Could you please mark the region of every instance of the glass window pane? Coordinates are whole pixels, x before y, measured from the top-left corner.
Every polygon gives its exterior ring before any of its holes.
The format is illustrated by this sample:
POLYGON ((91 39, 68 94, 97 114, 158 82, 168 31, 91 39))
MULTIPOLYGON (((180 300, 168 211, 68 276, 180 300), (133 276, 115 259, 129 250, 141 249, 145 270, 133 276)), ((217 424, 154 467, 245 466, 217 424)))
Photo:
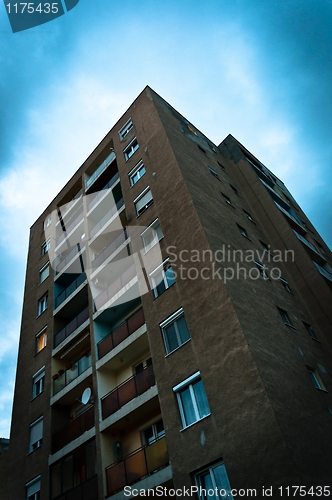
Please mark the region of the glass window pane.
POLYGON ((228 478, 225 466, 224 464, 221 464, 213 468, 213 474, 216 485, 216 487, 220 490, 224 489, 228 493, 227 494, 220 497, 224 500, 229 499, 233 499, 233 496, 231 494, 231 489, 228 478))
POLYGON ((63 460, 63 492, 67 491, 73 487, 73 458, 71 454, 70 456, 63 460))
MULTIPOLYGON (((209 471, 208 471, 200 476, 200 481, 202 489, 207 491, 206 492, 207 492, 212 493, 213 489, 215 488, 212 479, 211 475, 209 471)), ((214 492, 211 496, 210 494, 208 496, 203 493, 206 493, 202 490, 201 498, 206 499, 217 499, 219 498, 214 492)))
POLYGON ((193 383, 193 388, 197 405, 199 413, 199 417, 202 418, 207 415, 210 414, 210 411, 203 384, 201 379, 199 381, 194 384, 193 383))
POLYGON ((179 345, 179 343, 177 337, 174 323, 171 324, 164 329, 165 334, 166 346, 167 352, 170 352, 176 349, 179 345))
POLYGON ((165 271, 166 281, 167 279, 168 287, 169 287, 176 282, 175 276, 173 271, 172 268, 173 267, 168 267, 165 271))
POLYGON ((180 391, 180 395, 185 421, 185 425, 187 426, 193 423, 197 420, 195 413, 193 404, 189 387, 181 392, 180 391))
POLYGON ((184 316, 183 316, 176 320, 176 322, 179 333, 181 343, 183 343, 190 339, 190 335, 188 329, 186 321, 184 316))

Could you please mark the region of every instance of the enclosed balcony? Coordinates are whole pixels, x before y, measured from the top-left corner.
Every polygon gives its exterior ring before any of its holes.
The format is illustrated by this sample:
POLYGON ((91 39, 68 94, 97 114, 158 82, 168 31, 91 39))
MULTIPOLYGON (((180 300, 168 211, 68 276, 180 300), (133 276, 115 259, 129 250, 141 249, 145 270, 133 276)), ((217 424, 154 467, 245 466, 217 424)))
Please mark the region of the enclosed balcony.
POLYGON ((124 486, 136 483, 146 477, 156 473, 169 465, 169 459, 167 446, 165 437, 162 437, 151 444, 138 449, 123 459, 116 462, 106 468, 107 495, 110 496, 114 495, 118 491, 123 490, 124 486))
POLYGON ((52 455, 58 451, 73 441, 81 436, 87 431, 94 427, 94 407, 90 406, 89 408, 72 420, 67 424, 52 434, 52 455))
POLYGON ((155 385, 155 377, 152 364, 150 364, 141 371, 137 373, 125 381, 107 394, 101 399, 102 415, 103 420, 113 414, 130 401, 141 395, 153 386, 155 385))

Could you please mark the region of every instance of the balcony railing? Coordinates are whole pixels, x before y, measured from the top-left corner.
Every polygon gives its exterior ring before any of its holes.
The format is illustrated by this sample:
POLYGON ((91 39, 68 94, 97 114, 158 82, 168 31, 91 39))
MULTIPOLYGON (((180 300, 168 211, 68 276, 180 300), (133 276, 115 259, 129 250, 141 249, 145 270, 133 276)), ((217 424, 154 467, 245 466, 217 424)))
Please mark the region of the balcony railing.
POLYGON ((75 379, 80 375, 86 371, 92 364, 91 357, 91 352, 83 356, 61 375, 57 379, 53 381, 53 393, 54 395, 63 389, 75 379))
POLYGON ((110 189, 115 183, 119 178, 119 174, 117 171, 116 173, 110 180, 98 193, 90 202, 88 205, 88 211, 90 211, 93 207, 105 194, 105 190, 110 189))
POLYGON ((99 267, 102 263, 124 243, 128 237, 127 232, 125 229, 112 243, 108 246, 91 262, 92 270, 94 270, 99 267))
POLYGON ((275 201, 276 206, 285 214, 291 219, 299 226, 303 228, 305 228, 304 227, 297 217, 293 215, 285 209, 278 203, 275 201))
POLYGON ((167 446, 165 437, 164 436, 150 445, 144 447, 137 450, 126 457, 122 460, 111 465, 106 468, 107 494, 110 496, 123 489, 126 485, 130 485, 152 474, 165 467, 169 464, 169 459, 167 446))
POLYGON ((113 150, 111 153, 102 163, 91 176, 90 178, 86 180, 85 185, 85 189, 88 190, 88 189, 92 184, 101 174, 110 164, 115 158, 116 156, 113 150))
POLYGON ((155 377, 152 365, 149 365, 114 389, 102 398, 101 397, 102 415, 103 420, 114 413, 127 403, 145 392, 151 387, 155 385, 155 377))
POLYGON ((313 244, 296 231, 294 230, 293 230, 298 239, 308 246, 310 248, 316 253, 320 255, 322 255, 318 251, 314 244, 313 244))
POLYGON ((329 280, 332 281, 332 274, 317 263, 314 260, 313 262, 315 266, 322 275, 329 280))
POLYGON ((59 274, 65 267, 73 258, 76 255, 82 250, 86 247, 84 245, 81 249, 78 244, 65 256, 65 258, 61 260, 56 264, 55 269, 56 274, 59 274))
POLYGON ((86 273, 83 273, 80 275, 64 290, 55 298, 55 309, 71 295, 86 279, 86 273))
POLYGON ((52 434, 52 455, 58 451, 71 442, 76 439, 84 433, 94 427, 94 408, 95 407, 91 406, 77 417, 60 429, 52 434))
POLYGON ((109 286, 98 295, 94 300, 96 310, 98 310, 105 304, 110 300, 126 285, 137 275, 136 268, 135 264, 133 264, 109 286))
POLYGON ((52 496, 52 500, 74 500, 72 499, 79 500, 99 500, 98 483, 98 477, 99 476, 95 475, 91 478, 89 478, 77 486, 63 493, 59 496, 52 496))
POLYGON ((124 204, 124 200, 122 197, 110 210, 109 212, 105 214, 95 226, 91 229, 89 234, 90 238, 93 238, 98 232, 118 211, 124 204))
POLYGON ((97 344, 98 354, 98 360, 104 356, 118 345, 133 333, 145 323, 143 308, 141 308, 121 324, 114 330, 104 338, 97 344))
POLYGON ((63 219, 72 209, 75 205, 76 206, 77 201, 83 196, 83 189, 80 189, 73 197, 68 203, 60 207, 61 218, 63 219))
POLYGON ((89 307, 87 307, 82 311, 72 320, 59 332, 54 336, 54 348, 55 348, 62 342, 89 318, 89 307))
POLYGON ((73 221, 67 226, 65 226, 65 231, 62 231, 56 239, 56 246, 58 246, 70 233, 83 219, 84 218, 82 212, 76 217, 75 217, 73 221))

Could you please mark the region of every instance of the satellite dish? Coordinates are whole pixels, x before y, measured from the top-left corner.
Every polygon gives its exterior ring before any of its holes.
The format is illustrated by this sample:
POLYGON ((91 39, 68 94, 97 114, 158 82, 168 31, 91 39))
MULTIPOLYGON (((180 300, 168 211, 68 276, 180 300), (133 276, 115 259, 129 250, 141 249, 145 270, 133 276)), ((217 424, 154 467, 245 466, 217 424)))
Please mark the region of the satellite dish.
POLYGON ((85 389, 82 394, 81 399, 82 404, 86 405, 89 401, 91 396, 91 390, 89 387, 85 389))

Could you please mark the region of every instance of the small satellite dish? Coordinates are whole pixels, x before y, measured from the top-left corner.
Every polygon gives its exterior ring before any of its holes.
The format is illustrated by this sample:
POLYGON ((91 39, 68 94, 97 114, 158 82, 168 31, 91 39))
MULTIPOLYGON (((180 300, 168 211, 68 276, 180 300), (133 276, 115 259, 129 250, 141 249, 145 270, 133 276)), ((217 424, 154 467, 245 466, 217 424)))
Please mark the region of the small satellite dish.
POLYGON ((89 387, 85 389, 82 394, 81 399, 82 404, 86 405, 89 401, 91 396, 91 390, 89 387))

